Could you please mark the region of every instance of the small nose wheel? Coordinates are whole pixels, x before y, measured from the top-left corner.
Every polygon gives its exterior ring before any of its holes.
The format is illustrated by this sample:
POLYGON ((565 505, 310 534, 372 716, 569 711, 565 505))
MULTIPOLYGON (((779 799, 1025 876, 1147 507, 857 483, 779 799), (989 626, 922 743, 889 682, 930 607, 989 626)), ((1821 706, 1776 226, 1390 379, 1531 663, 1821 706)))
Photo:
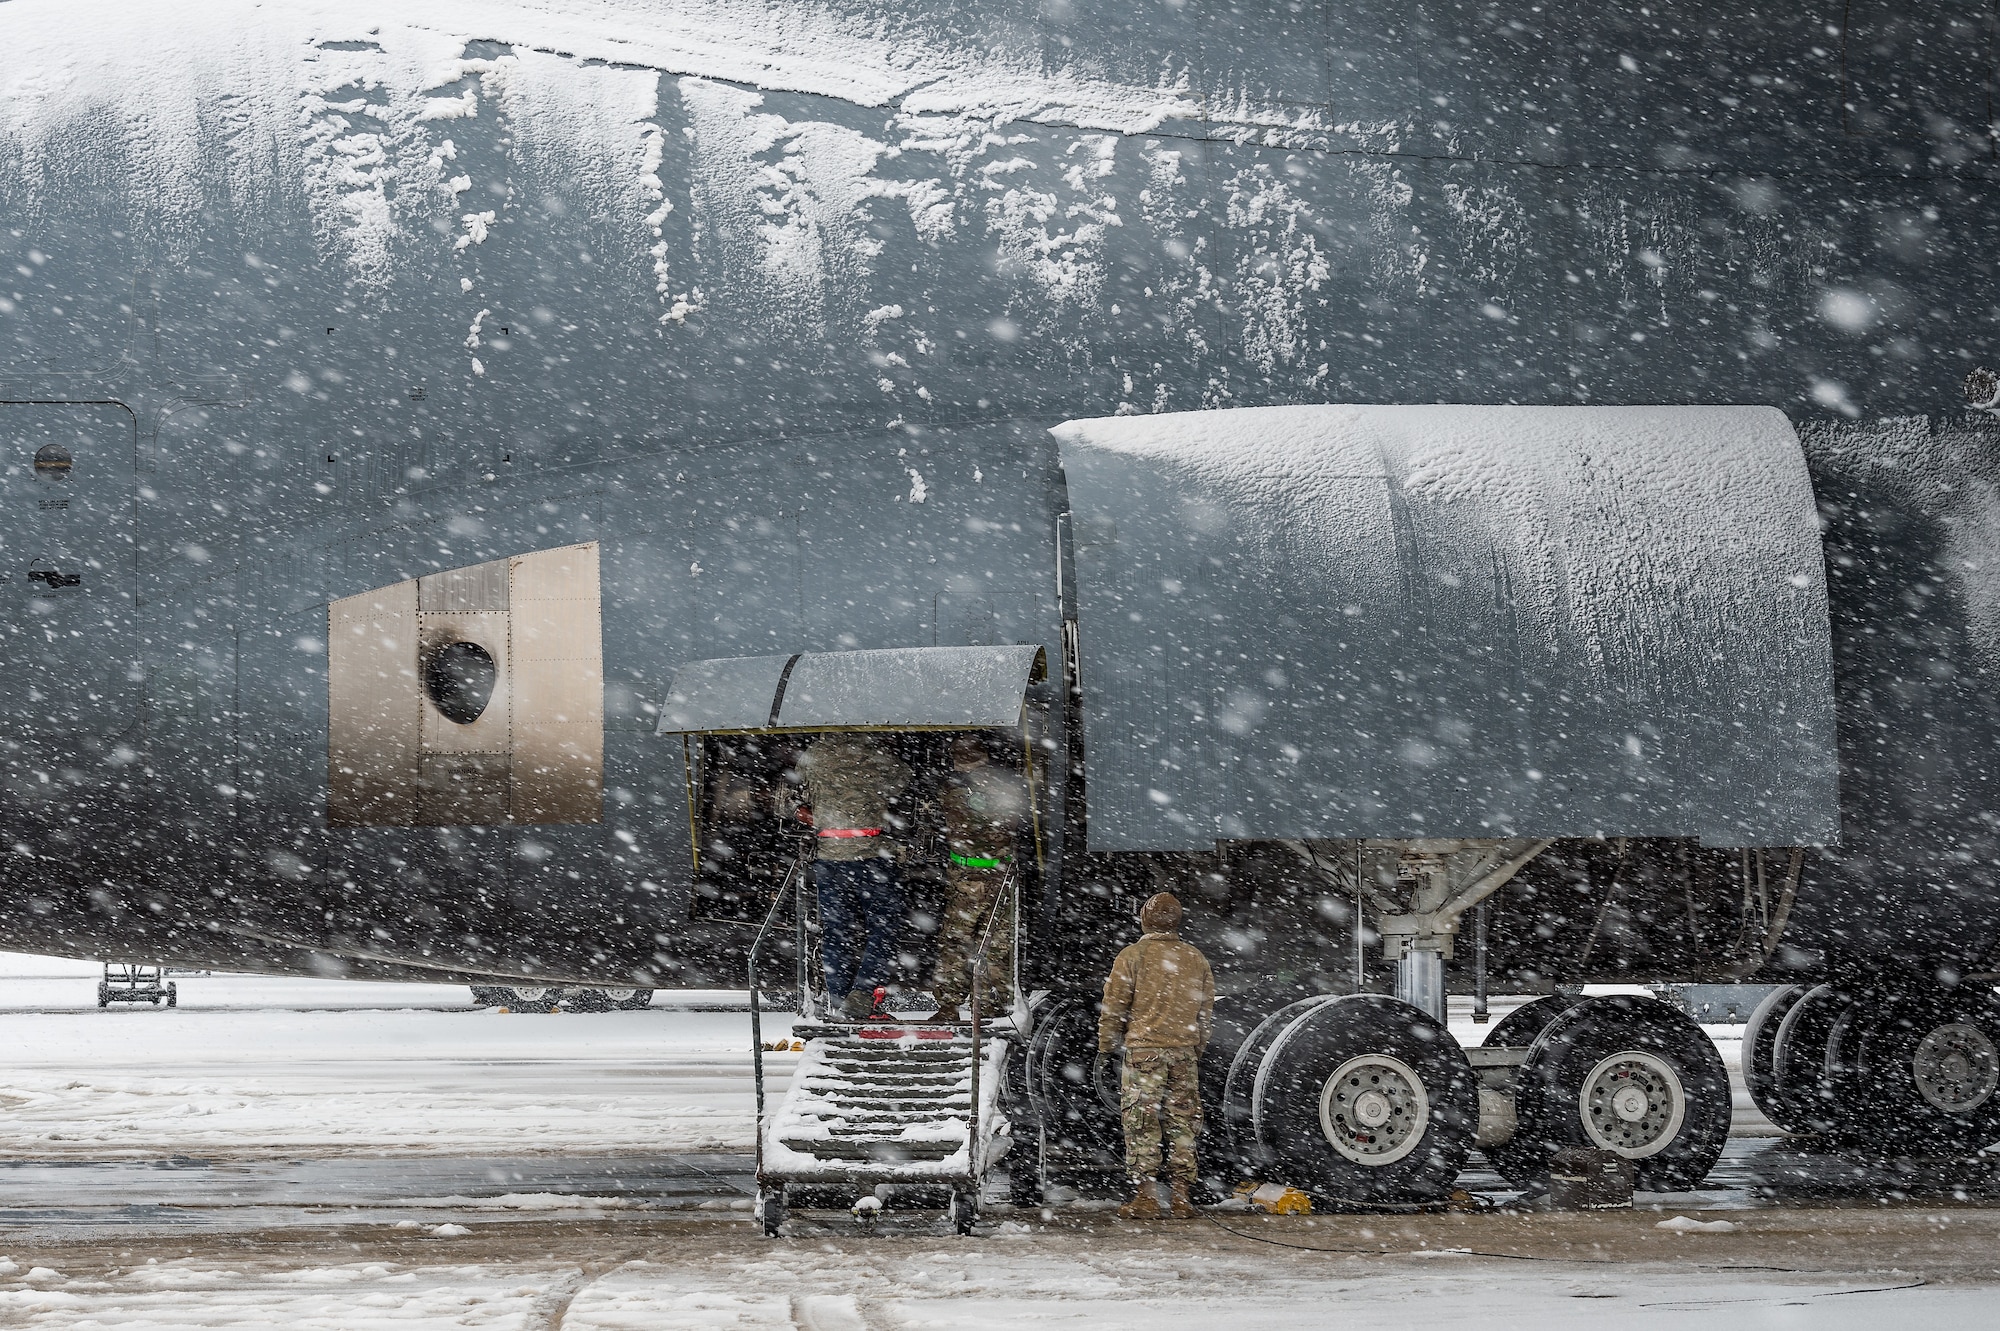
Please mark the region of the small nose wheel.
POLYGON ((978 1216, 978 1196, 976 1192, 954 1191, 951 1196, 948 1211, 954 1230, 959 1235, 970 1235, 978 1216))
POLYGON ((754 1211, 766 1237, 778 1237, 782 1225, 787 1218, 787 1209, 782 1189, 776 1191, 760 1189, 756 1201, 754 1211))

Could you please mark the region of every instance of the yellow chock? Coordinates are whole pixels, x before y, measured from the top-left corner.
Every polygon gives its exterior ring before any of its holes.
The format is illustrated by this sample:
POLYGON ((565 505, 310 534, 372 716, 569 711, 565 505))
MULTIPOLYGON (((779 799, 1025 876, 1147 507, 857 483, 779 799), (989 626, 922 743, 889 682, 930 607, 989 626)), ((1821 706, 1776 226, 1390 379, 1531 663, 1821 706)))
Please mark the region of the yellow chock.
POLYGON ((502 1006, 497 1009, 498 1013, 503 1015, 509 1013, 510 1009, 504 1006, 502 1006))
POLYGON ((1312 1211, 1311 1201, 1301 1190, 1278 1183, 1264 1183, 1252 1180, 1240 1183, 1235 1190, 1235 1195, 1242 1198, 1252 1207, 1273 1215, 1309 1215, 1312 1211))

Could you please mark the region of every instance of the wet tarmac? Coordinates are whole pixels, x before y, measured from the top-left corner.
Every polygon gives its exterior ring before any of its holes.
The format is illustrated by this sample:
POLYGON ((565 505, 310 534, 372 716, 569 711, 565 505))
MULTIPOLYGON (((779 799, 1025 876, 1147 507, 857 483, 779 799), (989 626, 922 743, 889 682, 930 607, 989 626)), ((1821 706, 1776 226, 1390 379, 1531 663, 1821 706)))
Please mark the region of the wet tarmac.
MULTIPOLYGON (((734 1153, 676 1153, 650 1157, 520 1156, 516 1157, 358 1156, 292 1159, 63 1160, 0 1162, 0 1231, 57 1242, 114 1232, 242 1232, 304 1226, 392 1224, 416 1218, 427 1224, 619 1219, 716 1221, 747 1210, 755 1189, 752 1157, 734 1153)), ((1780 1139, 1732 1139, 1704 1188, 1683 1194, 1639 1194, 1636 1210, 1746 1211, 1788 1206, 1842 1209, 1944 1204, 2000 1207, 2000 1160, 1866 1160, 1780 1139)), ((1460 1184, 1483 1207, 1537 1211, 1540 1203, 1518 1193, 1475 1160, 1460 1184)), ((1086 1182, 1082 1189, 1058 1187, 1050 1213, 1084 1216, 1103 1204, 1086 1182)), ((1004 1180, 988 1191, 987 1215, 1009 1218, 1004 1180)))

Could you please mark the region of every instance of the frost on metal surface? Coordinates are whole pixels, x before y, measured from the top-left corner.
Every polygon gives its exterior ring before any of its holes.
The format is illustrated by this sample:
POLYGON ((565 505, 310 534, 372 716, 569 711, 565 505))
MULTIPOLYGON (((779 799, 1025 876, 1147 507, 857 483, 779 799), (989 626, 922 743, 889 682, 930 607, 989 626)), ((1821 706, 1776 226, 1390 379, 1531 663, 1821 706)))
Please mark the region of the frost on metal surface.
MULTIPOLYGON (((80 177, 105 180, 105 207, 141 265, 180 271, 207 250, 214 217, 258 217, 262 233, 309 236, 319 264, 368 304, 392 304, 401 284, 457 286, 464 328, 483 310, 550 308, 528 270, 569 248, 669 345, 684 351, 706 313, 815 360, 862 348, 889 415, 935 402, 940 356, 964 333, 938 295, 977 308, 999 343, 1046 338, 1079 368, 1101 358, 1091 344, 1125 314, 1112 279, 1160 231, 1165 253, 1150 289, 1170 309, 1151 336, 1202 359, 1225 332, 1263 377, 1311 390, 1329 375, 1326 340, 1308 328, 1335 265, 1320 232, 1344 187, 1367 188, 1359 167, 1339 165, 1326 196, 1264 163, 1222 180, 1223 235, 1183 234, 1207 187, 1179 149, 1127 135, 1238 139, 1268 132, 1328 132, 1371 143, 1395 132, 1334 125, 1201 23, 1155 15, 1157 49, 1140 62, 1104 34, 1064 55, 977 6, 910 6, 855 0, 770 6, 746 0, 581 0, 571 4, 448 2, 421 10, 307 0, 166 7, 111 0, 68 6, 23 0, 0 10, 0 207, 29 218, 62 213, 80 177), (976 255, 991 291, 968 300, 959 273, 890 259, 901 241, 976 255), (1244 288, 1230 329, 1202 327, 1222 283, 1244 288)), ((1246 385, 1225 375, 1179 373, 1140 354, 1125 371, 1130 410, 1225 404, 1246 385)), ((1409 229, 1407 188, 1382 196, 1378 229, 1401 247, 1409 229)), ((458 365, 471 380, 495 373, 496 351, 469 344, 458 365)))
POLYGON ((1218 838, 1684 835, 1722 846, 1829 842, 1839 826, 1826 592, 1814 503, 1798 441, 1782 414, 1766 408, 1555 408, 1306 406, 1073 421, 1058 428, 1076 530, 1086 736, 1091 756, 1090 847, 1101 850, 1199 848, 1218 838))
POLYGON ((661 735, 766 729, 917 728, 1011 728, 1021 724, 1027 691, 1047 673, 1042 647, 1031 645, 913 648, 704 660, 685 664, 674 678, 656 732, 661 735))

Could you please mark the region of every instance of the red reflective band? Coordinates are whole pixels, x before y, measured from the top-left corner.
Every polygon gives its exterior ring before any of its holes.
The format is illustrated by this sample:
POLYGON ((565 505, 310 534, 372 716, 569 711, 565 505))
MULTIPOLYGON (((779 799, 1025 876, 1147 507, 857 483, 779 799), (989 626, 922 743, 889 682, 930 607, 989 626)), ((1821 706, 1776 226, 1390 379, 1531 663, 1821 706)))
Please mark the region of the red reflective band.
POLYGON ((816 834, 823 838, 844 838, 875 837, 881 835, 881 828, 868 828, 864 829, 822 829, 816 834))

